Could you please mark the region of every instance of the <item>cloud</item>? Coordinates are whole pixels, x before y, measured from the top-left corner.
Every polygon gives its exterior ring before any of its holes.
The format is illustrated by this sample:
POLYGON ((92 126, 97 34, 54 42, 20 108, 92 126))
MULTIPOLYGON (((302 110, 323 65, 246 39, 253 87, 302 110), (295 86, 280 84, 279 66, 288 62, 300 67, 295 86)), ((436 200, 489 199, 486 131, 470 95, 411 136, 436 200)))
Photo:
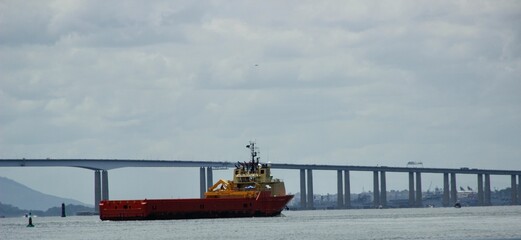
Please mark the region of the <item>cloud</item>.
POLYGON ((427 167, 519 168, 520 102, 520 18, 521 6, 516 1, 419 3, 406 1, 368 2, 347 1, 318 3, 313 1, 283 2, 247 2, 137 1, 121 2, 91 1, 61 1, 37 2, 3 1, 0 7, 0 80, 0 150, 3 158, 18 157, 39 157, 228 160, 244 159, 245 153, 236 148, 251 139, 257 139, 267 150, 270 160, 279 162, 401 166, 408 161, 423 160, 427 167))

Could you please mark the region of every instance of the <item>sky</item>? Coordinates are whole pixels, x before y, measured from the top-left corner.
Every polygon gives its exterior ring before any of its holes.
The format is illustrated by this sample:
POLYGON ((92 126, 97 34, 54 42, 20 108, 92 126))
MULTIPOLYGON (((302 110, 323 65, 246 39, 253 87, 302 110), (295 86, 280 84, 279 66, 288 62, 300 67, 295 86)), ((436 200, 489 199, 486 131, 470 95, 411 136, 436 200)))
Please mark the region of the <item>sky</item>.
MULTIPOLYGON (((249 152, 244 146, 251 140, 257 141, 261 154, 261 160, 280 163, 354 165, 404 167, 408 161, 422 162, 424 167, 504 169, 521 170, 521 3, 517 1, 176 1, 82 1, 76 0, 34 1, 0 0, 0 158, 87 158, 239 161, 248 160, 249 152)), ((198 169, 140 168, 109 170, 110 198, 133 198, 198 197, 198 169)), ((89 203, 93 202, 93 171, 73 168, 0 168, 0 175, 20 182, 36 190, 89 203)), ((314 171, 314 193, 336 193, 336 176, 334 172, 314 171)), ((354 192, 372 190, 372 173, 352 173, 351 187, 354 192)), ((299 192, 299 171, 275 170, 276 177, 285 179, 288 192, 299 192)), ((407 175, 390 173, 387 177, 388 189, 407 189, 407 175)), ((424 190, 443 186, 442 175, 425 174, 422 184, 424 190)), ((510 186, 509 176, 493 176, 493 188, 510 186)), ((457 185, 477 186, 476 176, 460 176, 457 185)), ((231 169, 214 172, 214 178, 231 179, 231 169)))

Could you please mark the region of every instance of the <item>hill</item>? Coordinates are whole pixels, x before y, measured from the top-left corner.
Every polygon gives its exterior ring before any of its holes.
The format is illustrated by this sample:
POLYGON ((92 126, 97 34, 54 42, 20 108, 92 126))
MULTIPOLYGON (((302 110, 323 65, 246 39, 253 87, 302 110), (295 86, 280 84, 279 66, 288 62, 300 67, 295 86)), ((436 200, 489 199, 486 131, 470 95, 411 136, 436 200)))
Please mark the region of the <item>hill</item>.
POLYGON ((37 210, 44 211, 51 208, 61 206, 62 203, 69 204, 87 206, 91 207, 89 205, 73 199, 63 198, 39 192, 17 182, 7 178, 0 176, 0 202, 6 205, 10 205, 17 208, 31 210, 37 210))

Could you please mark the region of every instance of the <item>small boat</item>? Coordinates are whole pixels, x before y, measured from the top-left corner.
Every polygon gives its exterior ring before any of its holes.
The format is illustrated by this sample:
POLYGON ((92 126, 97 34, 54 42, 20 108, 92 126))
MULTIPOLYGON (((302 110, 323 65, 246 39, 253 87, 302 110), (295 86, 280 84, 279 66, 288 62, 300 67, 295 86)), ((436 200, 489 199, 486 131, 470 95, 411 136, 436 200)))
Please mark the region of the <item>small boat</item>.
POLYGON ((172 219, 217 218, 250 217, 269 217, 279 215, 293 197, 286 194, 284 182, 272 177, 270 164, 260 164, 254 141, 245 147, 251 149, 251 158, 249 162, 237 163, 233 172, 233 180, 220 180, 210 187, 202 199, 155 199, 133 200, 109 200, 101 201, 99 207, 100 220, 149 220, 172 219))

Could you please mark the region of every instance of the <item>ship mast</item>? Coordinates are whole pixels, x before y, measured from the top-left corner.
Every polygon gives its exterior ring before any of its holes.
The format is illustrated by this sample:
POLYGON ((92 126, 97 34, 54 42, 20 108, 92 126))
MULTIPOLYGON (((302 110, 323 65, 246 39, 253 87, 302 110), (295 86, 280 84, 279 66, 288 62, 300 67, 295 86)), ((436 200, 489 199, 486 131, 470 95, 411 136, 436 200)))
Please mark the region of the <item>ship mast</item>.
POLYGON ((251 169, 252 171, 256 170, 257 166, 259 163, 259 161, 260 157, 257 157, 258 153, 256 150, 255 143, 256 142, 251 141, 250 140, 249 145, 245 146, 251 150, 251 169))

